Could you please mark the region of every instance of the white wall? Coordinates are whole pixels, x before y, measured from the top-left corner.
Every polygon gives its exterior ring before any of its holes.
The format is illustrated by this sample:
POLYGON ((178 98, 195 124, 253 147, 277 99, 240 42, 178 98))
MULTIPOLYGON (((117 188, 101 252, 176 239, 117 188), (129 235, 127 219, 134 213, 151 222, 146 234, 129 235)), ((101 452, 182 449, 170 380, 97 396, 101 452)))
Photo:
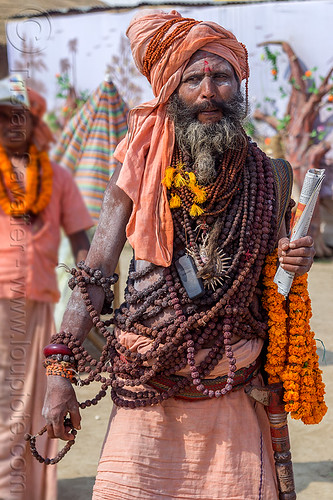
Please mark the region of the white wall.
MULTIPOLYGON (((318 66, 317 75, 325 75, 333 63, 333 41, 332 36, 333 14, 333 0, 313 0, 300 2, 280 2, 240 5, 227 5, 210 7, 179 7, 179 12, 185 16, 205 20, 214 20, 233 32, 248 48, 251 72, 249 90, 252 109, 267 96, 275 98, 279 96, 278 88, 281 84, 287 89, 288 69, 287 59, 283 52, 280 58, 280 72, 278 82, 274 82, 270 74, 270 65, 260 60, 264 49, 257 47, 258 43, 269 40, 285 40, 289 42, 307 69, 318 66)), ((49 109, 53 108, 63 102, 55 98, 57 90, 55 74, 59 72, 59 60, 65 58, 71 59, 68 49, 68 40, 77 39, 78 51, 76 57, 77 87, 81 90, 93 91, 103 79, 107 63, 111 61, 112 55, 119 55, 120 36, 124 36, 130 20, 137 9, 125 12, 113 13, 97 13, 81 15, 37 18, 26 21, 10 22, 7 26, 9 67, 12 72, 26 69, 32 75, 43 81, 49 109), (23 39, 28 39, 31 46, 26 54, 22 53, 23 39), (31 68, 31 59, 46 65, 38 70, 31 68)), ((140 101, 148 100, 153 96, 145 77, 139 76, 133 80, 141 87, 143 92, 140 101)), ((283 112, 285 101, 278 100, 279 113, 283 112)), ((273 51, 280 49, 271 45, 273 51)))
MULTIPOLYGON (((233 32, 248 47, 251 68, 250 93, 258 98, 262 95, 271 94, 276 86, 269 76, 268 66, 263 64, 260 58, 263 50, 256 45, 260 42, 272 39, 287 40, 307 67, 319 66, 319 73, 324 74, 333 62, 332 36, 333 10, 333 0, 314 0, 302 2, 274 3, 227 6, 178 8, 184 16, 205 20, 214 20, 233 32)), ((110 60, 112 54, 119 52, 119 37, 124 35, 130 20, 136 11, 135 9, 127 12, 113 13, 96 13, 73 16, 63 16, 35 18, 27 21, 11 22, 7 24, 9 66, 11 73, 20 68, 30 54, 22 54, 22 40, 28 38, 32 44, 30 51, 35 53, 34 57, 40 57, 48 68, 35 73, 47 86, 46 96, 52 108, 56 91, 55 74, 59 72, 59 60, 70 56, 68 50, 68 40, 78 38, 77 73, 80 88, 93 90, 103 78, 106 65, 110 60)), ((140 84, 145 87, 145 98, 152 96, 143 77, 140 84)), ((281 81, 288 75, 284 65, 282 65, 281 81)))

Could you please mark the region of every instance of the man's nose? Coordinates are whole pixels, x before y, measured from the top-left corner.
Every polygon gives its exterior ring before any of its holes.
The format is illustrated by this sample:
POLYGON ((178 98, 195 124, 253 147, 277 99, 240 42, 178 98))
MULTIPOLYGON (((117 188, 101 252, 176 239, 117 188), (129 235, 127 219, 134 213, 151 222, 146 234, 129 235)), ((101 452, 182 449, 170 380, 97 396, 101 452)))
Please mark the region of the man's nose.
POLYGON ((211 99, 215 97, 216 97, 216 88, 214 83, 212 79, 208 75, 202 80, 201 89, 201 94, 202 98, 207 99, 211 99))

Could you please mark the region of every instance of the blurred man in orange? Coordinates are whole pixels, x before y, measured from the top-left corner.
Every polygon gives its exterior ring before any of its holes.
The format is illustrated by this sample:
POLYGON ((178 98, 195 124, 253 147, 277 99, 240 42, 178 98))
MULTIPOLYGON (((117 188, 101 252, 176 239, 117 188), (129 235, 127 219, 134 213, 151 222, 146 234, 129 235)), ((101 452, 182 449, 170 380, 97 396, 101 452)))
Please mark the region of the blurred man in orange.
MULTIPOLYGON (((68 236, 76 261, 84 259, 90 246, 85 232, 93 223, 70 174, 56 164, 50 162, 47 150, 53 136, 41 118, 46 110, 45 100, 34 91, 27 91, 24 81, 18 76, 12 76, 0 82, 0 312, 0 498, 7 500, 56 500, 56 468, 47 469, 33 459, 27 449, 24 434, 41 426, 41 403, 45 389, 42 361, 42 349, 54 331, 53 306, 59 297, 55 272, 61 227, 68 236)), ((41 446, 46 454, 56 454, 56 444, 42 437, 41 446)))

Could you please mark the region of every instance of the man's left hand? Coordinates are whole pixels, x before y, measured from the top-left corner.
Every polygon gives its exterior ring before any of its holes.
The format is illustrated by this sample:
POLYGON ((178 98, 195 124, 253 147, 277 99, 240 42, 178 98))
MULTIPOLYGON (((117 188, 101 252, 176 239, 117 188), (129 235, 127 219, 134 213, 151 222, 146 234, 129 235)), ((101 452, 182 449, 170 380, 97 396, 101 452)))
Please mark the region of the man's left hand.
POLYGON ((285 237, 280 239, 278 243, 278 256, 281 267, 285 270, 296 274, 297 275, 302 275, 308 272, 312 265, 315 253, 313 237, 309 236, 306 236, 290 242, 290 240, 285 237))

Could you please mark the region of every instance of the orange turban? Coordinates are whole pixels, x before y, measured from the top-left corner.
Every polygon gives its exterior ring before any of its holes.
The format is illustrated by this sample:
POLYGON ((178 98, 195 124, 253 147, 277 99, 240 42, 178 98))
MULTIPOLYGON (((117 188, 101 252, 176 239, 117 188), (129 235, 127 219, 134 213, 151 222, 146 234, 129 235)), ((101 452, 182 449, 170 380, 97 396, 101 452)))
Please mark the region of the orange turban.
POLYGON ((26 83, 22 77, 18 74, 14 74, 0 80, 0 104, 12 106, 22 106, 28 109, 35 118, 32 140, 39 150, 48 150, 50 142, 54 142, 54 138, 51 131, 47 125, 42 119, 46 111, 46 102, 44 98, 35 91, 26 87, 26 83))
POLYGON ((180 83, 183 72, 192 55, 199 50, 204 50, 224 58, 232 65, 240 81, 249 75, 246 49, 233 34, 214 22, 199 22, 184 19, 177 11, 173 10, 169 13, 155 11, 144 11, 144 15, 134 17, 129 26, 127 34, 131 44, 133 58, 139 70, 146 75, 151 83, 155 99, 133 109, 130 114, 128 134, 117 148, 114 155, 123 165, 117 183, 133 201, 133 209, 127 228, 127 237, 134 250, 136 259, 149 261, 158 265, 167 266, 171 264, 173 245, 173 224, 165 187, 162 182, 166 168, 170 165, 174 146, 174 127, 166 112, 166 103, 180 83), (163 31, 166 31, 157 44, 166 48, 147 71, 147 47, 150 53, 150 42, 163 31))

